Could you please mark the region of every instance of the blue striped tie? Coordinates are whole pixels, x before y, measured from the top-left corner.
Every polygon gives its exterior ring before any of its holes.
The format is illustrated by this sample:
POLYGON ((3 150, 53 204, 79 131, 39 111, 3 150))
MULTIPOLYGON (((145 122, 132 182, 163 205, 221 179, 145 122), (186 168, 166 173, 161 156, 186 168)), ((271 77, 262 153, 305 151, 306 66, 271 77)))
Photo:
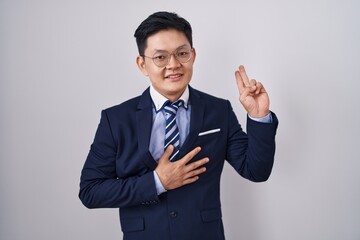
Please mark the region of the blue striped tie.
POLYGON ((176 122, 176 115, 178 108, 184 104, 183 100, 178 100, 177 102, 173 103, 172 104, 169 100, 165 103, 164 108, 166 115, 166 119, 165 136, 164 151, 169 145, 173 145, 174 147, 173 153, 171 155, 169 160, 172 161, 178 155, 180 146, 179 133, 179 131, 176 122))

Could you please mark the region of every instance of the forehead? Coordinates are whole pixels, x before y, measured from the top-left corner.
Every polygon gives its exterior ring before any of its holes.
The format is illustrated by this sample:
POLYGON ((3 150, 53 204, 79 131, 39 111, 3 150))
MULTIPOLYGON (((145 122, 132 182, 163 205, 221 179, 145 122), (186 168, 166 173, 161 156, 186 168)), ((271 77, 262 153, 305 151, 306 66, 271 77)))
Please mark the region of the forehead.
POLYGON ((183 45, 190 46, 190 44, 186 37, 186 35, 182 32, 174 29, 171 29, 167 30, 162 30, 152 35, 147 38, 147 42, 145 50, 145 52, 153 52, 161 50, 169 51, 173 51, 183 45))

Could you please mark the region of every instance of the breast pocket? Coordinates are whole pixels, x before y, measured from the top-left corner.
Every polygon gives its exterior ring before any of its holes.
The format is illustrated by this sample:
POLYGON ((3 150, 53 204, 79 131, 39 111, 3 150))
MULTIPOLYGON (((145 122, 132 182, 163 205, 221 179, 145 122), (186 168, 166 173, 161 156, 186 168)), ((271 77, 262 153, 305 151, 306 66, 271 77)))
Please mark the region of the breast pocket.
POLYGON ((219 128, 209 130, 200 132, 198 135, 196 143, 199 146, 203 147, 202 145, 208 144, 214 141, 219 140, 219 136, 221 135, 221 129, 219 128))

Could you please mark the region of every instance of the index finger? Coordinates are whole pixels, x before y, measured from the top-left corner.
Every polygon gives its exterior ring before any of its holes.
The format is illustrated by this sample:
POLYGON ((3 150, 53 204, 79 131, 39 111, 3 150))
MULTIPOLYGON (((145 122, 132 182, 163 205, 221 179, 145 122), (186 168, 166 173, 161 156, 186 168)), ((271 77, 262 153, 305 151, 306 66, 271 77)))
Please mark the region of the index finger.
POLYGON ((240 95, 244 92, 245 88, 245 87, 244 83, 240 74, 240 72, 238 69, 235 73, 236 81, 240 95))
POLYGON ((180 162, 184 165, 185 165, 195 156, 201 151, 201 147, 197 147, 195 148, 184 156, 181 160, 178 161, 180 162))

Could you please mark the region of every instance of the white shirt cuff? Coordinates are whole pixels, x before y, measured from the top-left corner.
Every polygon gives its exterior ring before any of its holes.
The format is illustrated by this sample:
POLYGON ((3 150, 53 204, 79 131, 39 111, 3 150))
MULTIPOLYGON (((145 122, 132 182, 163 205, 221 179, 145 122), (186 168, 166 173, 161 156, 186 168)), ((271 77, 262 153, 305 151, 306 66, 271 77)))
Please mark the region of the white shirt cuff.
POLYGON ((249 118, 255 121, 263 123, 272 123, 272 116, 271 111, 269 114, 264 117, 260 118, 254 118, 249 115, 248 116, 249 118))
POLYGON ((162 193, 167 191, 163 186, 156 172, 157 171, 153 171, 154 178, 157 192, 158 196, 159 195, 162 193))

